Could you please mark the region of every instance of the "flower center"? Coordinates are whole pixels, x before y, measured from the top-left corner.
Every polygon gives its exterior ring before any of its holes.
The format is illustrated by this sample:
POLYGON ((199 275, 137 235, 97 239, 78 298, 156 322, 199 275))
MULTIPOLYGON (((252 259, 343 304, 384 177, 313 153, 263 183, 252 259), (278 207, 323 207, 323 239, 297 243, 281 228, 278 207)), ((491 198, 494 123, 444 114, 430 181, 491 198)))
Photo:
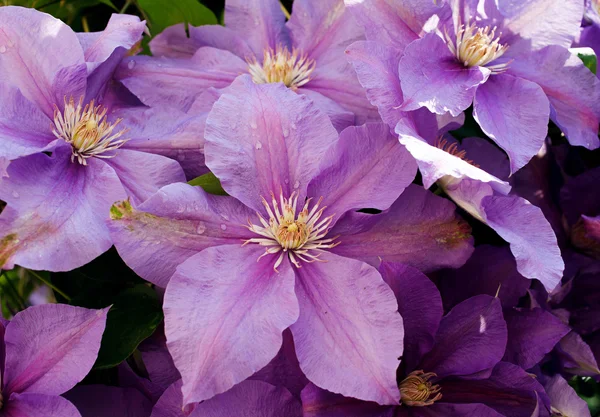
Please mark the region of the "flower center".
POLYGON ((446 138, 440 137, 435 141, 435 146, 439 149, 464 161, 478 168, 481 167, 477 164, 471 159, 467 159, 467 155, 465 150, 461 150, 456 142, 449 142, 446 138))
POLYGON ((80 164, 87 165, 86 160, 91 157, 106 158, 115 157, 114 153, 106 153, 116 150, 126 143, 128 139, 120 139, 128 130, 122 129, 114 133, 122 118, 113 123, 108 122, 106 117, 107 109, 101 105, 94 106, 94 99, 83 107, 81 98, 76 106, 72 97, 68 102, 65 97, 65 108, 63 113, 55 106, 53 133, 57 138, 64 140, 72 146, 71 162, 77 159, 80 164))
POLYGON ((331 223, 334 215, 321 219, 325 207, 319 208, 322 198, 309 210, 311 199, 307 199, 301 211, 297 213, 298 193, 294 192, 287 200, 280 193, 279 203, 272 192, 270 205, 263 197, 263 203, 269 216, 268 222, 258 212, 257 215, 262 226, 256 225, 248 221, 248 229, 262 237, 248 239, 243 244, 254 243, 267 247, 266 251, 259 259, 266 255, 281 253, 274 266, 276 271, 286 254, 294 265, 300 269, 300 261, 311 263, 320 260, 319 257, 324 250, 337 246, 339 242, 334 242, 338 237, 326 238, 331 223))
POLYGON ((433 403, 442 398, 439 385, 434 385, 428 381, 432 378, 438 376, 434 373, 425 373, 421 370, 418 370, 411 373, 401 382, 399 387, 401 395, 401 403, 405 405, 413 407, 414 406, 419 407, 432 405, 433 403))
POLYGON ((294 89, 302 86, 308 83, 311 79, 310 77, 315 68, 316 64, 314 60, 308 58, 308 56, 295 49, 290 52, 287 47, 278 46, 275 50, 269 48, 264 51, 262 66, 254 57, 248 60, 249 71, 255 84, 275 83, 282 82, 288 87, 294 89))
MULTIPOLYGON (((491 28, 487 26, 483 28, 479 28, 474 24, 461 25, 456 33, 456 39, 455 43, 446 31, 445 35, 447 43, 450 50, 465 67, 484 66, 503 56, 508 48, 507 44, 500 44, 500 35, 496 37, 496 27, 491 28)), ((486 67, 494 73, 500 73, 507 70, 509 63, 505 63, 486 67)))

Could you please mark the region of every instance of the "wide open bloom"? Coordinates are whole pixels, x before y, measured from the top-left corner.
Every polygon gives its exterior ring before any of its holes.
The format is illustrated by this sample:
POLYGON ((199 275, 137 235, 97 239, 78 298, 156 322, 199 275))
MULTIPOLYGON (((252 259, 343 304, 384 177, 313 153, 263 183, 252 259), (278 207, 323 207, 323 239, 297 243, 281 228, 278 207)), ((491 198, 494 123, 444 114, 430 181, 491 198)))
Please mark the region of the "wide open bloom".
POLYGON ((348 49, 349 58, 355 67, 369 98, 393 129, 392 115, 425 107, 437 114, 449 113, 456 116, 473 104, 474 117, 486 134, 509 155, 511 172, 515 172, 526 164, 540 149, 546 136, 549 118, 559 126, 572 144, 594 149, 600 145, 597 134, 600 117, 600 83, 579 58, 567 50, 578 32, 584 4, 580 0, 533 1, 520 2, 477 0, 451 0, 443 2, 396 1, 388 0, 347 0, 364 26, 368 40, 356 43, 348 49))
POLYGON ((9 322, 4 321, 0 325, 0 352, 2 359, 0 405, 0 417, 81 417, 74 405, 60 395, 72 388, 86 376, 96 360, 105 326, 108 309, 92 310, 65 305, 48 304, 32 307, 20 312, 9 322))
POLYGON ((302 392, 304 415, 308 417, 349 417, 359 415, 367 417, 499 417, 503 416, 520 417, 532 417, 537 407, 547 408, 548 401, 542 387, 534 378, 519 367, 502 361, 507 340, 507 329, 499 299, 488 295, 480 295, 464 300, 443 316, 442 300, 434 284, 423 274, 414 268, 400 264, 383 262, 379 269, 384 279, 394 291, 404 323, 405 349, 398 375, 401 397, 398 405, 384 406, 343 397, 309 385, 302 392))
POLYGON ((182 184, 168 185, 136 209, 126 202, 113 207, 113 237, 120 255, 139 275, 161 286, 167 286, 164 304, 167 345, 182 376, 184 405, 220 394, 265 366, 276 354, 282 344, 282 331, 290 327, 301 369, 310 381, 328 390, 385 404, 397 402, 399 394, 394 375, 402 349, 402 324, 393 295, 371 264, 379 264, 379 258, 410 262, 425 270, 462 265, 472 252, 469 230, 454 212, 453 204, 411 184, 417 169, 412 158, 390 134, 387 125, 376 124, 347 128, 339 136, 327 116, 305 96, 296 94, 282 85, 256 85, 249 75, 238 78, 214 106, 206 122, 206 161, 231 197, 208 195, 201 189, 182 184), (384 211, 376 215, 354 211, 365 207, 384 211))
POLYGON ((183 24, 168 28, 149 44, 155 57, 133 57, 123 63, 115 76, 147 105, 173 105, 187 111, 197 97, 210 88, 220 89, 229 86, 239 74, 251 74, 253 81, 259 84, 281 82, 298 93, 306 95, 331 117, 334 124, 339 130, 356 122, 360 124, 377 118, 377 110, 369 104, 352 68, 345 58, 344 49, 353 42, 363 38, 363 31, 346 11, 342 0, 299 0, 294 3, 293 13, 287 22, 278 0, 226 0, 225 26, 213 25, 189 28, 189 38, 183 24))
POLYGON ((0 87, 0 159, 13 161, 3 171, 0 180, 0 198, 8 204, 0 217, 0 267, 9 269, 18 264, 28 268, 57 271, 73 269, 90 261, 113 245, 105 224, 112 203, 129 196, 136 202, 142 201, 162 186, 185 179, 178 162, 155 153, 184 153, 190 141, 195 141, 196 119, 174 110, 149 109, 144 107, 129 107, 130 99, 122 100, 119 90, 113 88, 110 79, 113 70, 129 47, 139 41, 146 25, 137 18, 121 16, 112 19, 106 32, 87 34, 80 39, 67 25, 48 15, 31 9, 4 6, 0 10, 0 69, 3 75, 0 87))

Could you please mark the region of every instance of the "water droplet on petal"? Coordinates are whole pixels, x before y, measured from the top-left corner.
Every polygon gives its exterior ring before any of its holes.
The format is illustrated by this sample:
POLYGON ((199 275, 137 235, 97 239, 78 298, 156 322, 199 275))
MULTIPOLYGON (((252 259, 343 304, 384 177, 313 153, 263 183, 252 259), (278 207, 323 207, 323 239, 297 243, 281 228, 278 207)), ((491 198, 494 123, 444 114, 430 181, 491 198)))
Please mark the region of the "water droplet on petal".
POLYGON ((224 214, 220 214, 220 215, 224 220, 229 221, 229 219, 230 219, 228 215, 224 214))
POLYGON ((284 182, 286 185, 289 184, 289 179, 285 179, 284 182))
POLYGON ((204 222, 199 222, 196 228, 196 233, 199 234, 203 234, 205 232, 206 228, 204 222))
POLYGON ((224 224, 220 224, 222 225, 220 226, 223 231, 225 231, 227 228, 228 227, 224 224))
POLYGON ((185 212, 185 206, 182 205, 178 207, 177 212, 177 213, 181 213, 185 212))
POLYGON ((287 128, 283 128, 283 131, 282 131, 284 138, 287 138, 289 135, 289 130, 287 128))
POLYGON ((5 53, 7 50, 6 46, 2 45, 1 47, 0 45, 0 53, 5 53))
POLYGON ((253 129, 257 129, 257 124, 255 120, 252 120, 250 124, 251 128, 253 129))
POLYGON ((255 145, 255 149, 258 150, 260 150, 262 147, 262 145, 260 141, 257 141, 255 145))
POLYGON ((295 188, 293 189, 298 189, 300 185, 300 182, 298 181, 296 181, 293 186, 295 188))
POLYGON ((128 62, 127 66, 129 69, 133 69, 135 66, 135 61, 132 60, 128 62))
POLYGON ((12 194, 13 197, 17 198, 21 195, 16 191, 13 191, 12 194))
POLYGON ((296 123, 294 123, 292 122, 290 127, 291 127, 292 130, 295 130, 297 127, 296 123))

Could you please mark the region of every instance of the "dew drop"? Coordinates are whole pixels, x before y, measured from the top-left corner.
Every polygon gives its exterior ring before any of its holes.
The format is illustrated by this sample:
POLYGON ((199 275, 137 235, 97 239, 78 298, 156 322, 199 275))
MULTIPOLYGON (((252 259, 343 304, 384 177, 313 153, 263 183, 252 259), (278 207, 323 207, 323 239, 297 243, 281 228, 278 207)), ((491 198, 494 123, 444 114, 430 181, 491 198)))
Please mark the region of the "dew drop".
POLYGON ((286 185, 289 184, 289 179, 285 179, 284 182, 286 185))
POLYGON ((251 128, 253 129, 257 129, 257 124, 255 120, 252 120, 250 124, 251 128))
POLYGON ((21 195, 16 191, 13 191, 12 194, 13 197, 17 198, 21 195))
POLYGON ((289 130, 287 128, 283 128, 283 131, 282 131, 284 138, 287 138, 289 135, 289 130))
POLYGON ((0 53, 5 53, 7 50, 6 46, 2 45, 1 47, 0 45, 0 53))
POLYGON ((300 182, 298 181, 296 181, 293 186, 295 188, 293 189, 298 189, 300 185, 300 182))
POLYGON ((221 224, 220 228, 224 231, 228 228, 227 227, 225 224, 221 224))
POLYGON ((291 127, 292 130, 296 130, 297 126, 295 122, 294 124, 292 121, 290 128, 291 127))
POLYGON ((135 66, 135 61, 132 60, 128 62, 127 66, 129 69, 133 69, 135 66))
POLYGON ((185 206, 182 205, 178 207, 177 212, 177 213, 181 213, 185 212, 185 206))
POLYGON ((228 215, 224 214, 220 214, 220 215, 225 221, 229 221, 229 219, 230 219, 228 215))
POLYGON ((206 228, 204 222, 199 222, 196 228, 196 233, 199 234, 203 234, 205 232, 206 228))
POLYGON ((262 145, 260 141, 257 141, 255 145, 255 149, 258 150, 260 150, 262 147, 262 145))

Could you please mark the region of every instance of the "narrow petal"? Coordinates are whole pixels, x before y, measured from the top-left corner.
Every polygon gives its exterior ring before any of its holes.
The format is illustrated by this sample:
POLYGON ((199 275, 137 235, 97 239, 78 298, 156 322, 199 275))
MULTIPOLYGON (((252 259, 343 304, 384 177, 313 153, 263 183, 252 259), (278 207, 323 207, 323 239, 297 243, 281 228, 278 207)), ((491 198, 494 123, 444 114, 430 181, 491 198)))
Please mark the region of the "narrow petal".
POLYGON ((517 269, 525 277, 539 279, 549 292, 554 289, 560 282, 564 268, 564 263, 561 257, 561 252, 557 244, 556 237, 550 225, 539 208, 530 204, 527 200, 514 196, 487 196, 482 201, 482 207, 485 213, 487 224, 491 227, 505 240, 510 243, 510 248, 517 262, 517 269))
POLYGON ((499 299, 486 295, 480 295, 471 298, 454 307, 441 321, 433 349, 425 356, 419 366, 427 372, 434 372, 440 377, 467 375, 493 368, 501 359, 505 351, 507 340, 507 329, 499 299))
POLYGON ((33 9, 18 7, 2 7, 0 11, 0 22, 2 22, 0 32, 0 66, 4 79, 19 89, 27 99, 33 102, 49 117, 53 117, 54 105, 62 106, 64 97, 72 96, 76 98, 82 96, 85 90, 87 70, 84 61, 83 51, 75 34, 67 25, 51 16, 33 9))
POLYGON ((125 198, 125 192, 113 169, 100 160, 90 157, 87 167, 70 161, 71 147, 62 147, 55 150, 51 157, 44 154, 36 154, 13 161, 8 168, 8 176, 0 179, 0 198, 8 203, 0 218, 0 262, 4 269, 10 269, 15 264, 37 270, 64 271, 74 269, 87 263, 108 249, 112 244, 106 224, 111 204, 115 201, 125 198))
POLYGON ((186 415, 183 411, 184 404, 183 403, 183 396, 181 392, 182 383, 181 379, 168 387, 154 406, 150 417, 186 417, 186 415))
POLYGON ((181 167, 178 162, 162 156, 149 153, 126 149, 120 149, 116 157, 106 160, 106 163, 113 168, 120 180, 127 194, 134 203, 138 204, 144 201, 155 193, 162 187, 169 184, 177 182, 185 182, 185 176, 181 167))
POLYGON ((254 417, 258 416, 265 417, 302 417, 302 407, 299 401, 293 397, 285 388, 273 386, 264 382, 258 381, 244 381, 231 389, 225 393, 219 395, 196 406, 190 417, 254 417))
POLYGON ((120 255, 135 272, 146 280, 164 288, 175 271, 176 267, 191 256, 209 247, 227 244, 242 244, 243 240, 255 236, 243 226, 254 213, 231 197, 209 195, 200 188, 184 184, 173 184, 164 188, 135 209, 128 204, 115 205, 111 215, 113 220, 109 225, 113 241, 120 255))
POLYGON ((450 51, 445 41, 435 33, 430 33, 410 44, 405 50, 398 67, 398 71, 404 97, 404 101, 400 109, 405 111, 414 110, 424 106, 436 114, 443 114, 449 111, 454 117, 469 107, 473 101, 477 87, 488 79, 490 71, 483 67, 474 67, 468 68, 459 63, 456 58, 450 51))
POLYGON ((571 329, 552 314, 540 308, 536 308, 531 310, 519 309, 509 309, 505 311, 504 316, 507 323, 508 335, 508 342, 506 351, 502 360, 518 365, 524 369, 530 369, 541 361, 545 354, 549 353, 554 347, 571 329))
POLYGON ((92 310, 72 306, 56 304, 47 304, 31 307, 17 314, 7 327, 5 335, 6 351, 6 368, 4 374, 4 393, 22 393, 26 392, 50 395, 59 395, 72 388, 85 377, 96 360, 102 335, 104 331, 108 309, 92 310))
POLYGON ((398 313, 398 306, 393 293, 374 268, 360 261, 341 257, 328 252, 320 258, 325 262, 305 263, 297 270, 296 291, 300 305, 300 317, 291 327, 301 369, 311 382, 329 391, 351 397, 383 404, 397 404, 400 398, 395 376, 402 350, 403 332, 402 319, 398 313))
POLYGON ((323 196, 329 214, 335 214, 337 219, 351 209, 373 208, 380 210, 387 210, 416 176, 416 165, 412 157, 390 132, 388 126, 382 123, 371 123, 358 127, 349 127, 340 134, 340 138, 328 151, 324 157, 328 164, 309 184, 308 195, 316 197, 323 196))
POLYGON ((191 58, 176 58, 137 56, 124 60, 115 73, 115 78, 121 82, 145 104, 151 107, 173 107, 186 112, 198 96, 211 87, 218 88, 224 88, 230 85, 237 76, 243 73, 247 73, 247 65, 244 60, 227 51, 210 47, 203 47, 191 58))
POLYGON ((208 399, 231 388, 265 366, 276 355, 282 344, 282 332, 298 319, 298 302, 294 293, 294 275, 291 265, 286 261, 279 266, 279 272, 273 271, 277 256, 273 255, 257 260, 265 250, 259 245, 242 247, 238 244, 208 248, 179 265, 167 288, 164 305, 167 344, 174 361, 182 376, 184 405, 208 399))
POLYGON ((137 390, 130 388, 125 388, 102 385, 83 385, 75 388, 64 396, 75 405, 82 417, 148 417, 152 410, 152 403, 137 390))
POLYGON ((61 397, 52 395, 47 395, 35 393, 24 393, 22 394, 12 394, 10 398, 6 403, 2 411, 3 414, 10 417, 82 417, 75 406, 67 400, 61 397))
POLYGON ((396 406, 382 406, 376 403, 363 401, 352 398, 348 398, 322 389, 310 383, 302 392, 302 401, 304 417, 403 417, 403 415, 395 413, 396 406))
POLYGON ((269 48, 275 49, 279 45, 288 45, 289 41, 289 37, 285 23, 285 18, 279 2, 274 0, 228 0, 225 6, 225 26, 233 30, 244 38, 254 53, 258 58, 262 57, 264 49, 269 48))
POLYGON ((551 118, 561 128, 572 145, 583 146, 589 149, 595 149, 599 147, 598 128, 600 121, 600 81, 583 63, 579 57, 571 53, 568 49, 558 46, 549 46, 539 51, 523 55, 511 65, 510 73, 529 80, 541 86, 550 101, 552 107, 551 118))
POLYGON ((268 198, 273 193, 277 194, 281 191, 286 198, 294 191, 299 192, 299 202, 304 200, 308 183, 312 180, 318 171, 326 151, 337 139, 337 132, 327 117, 306 97, 295 93, 281 84, 255 84, 248 75, 237 79, 215 104, 207 119, 205 136, 206 140, 205 151, 207 165, 221 181, 224 189, 249 207, 262 212, 263 208, 261 197, 268 198))
POLYGON ((574 389, 570 386, 566 380, 559 375, 556 375, 545 384, 546 391, 551 401, 552 408, 561 415, 570 416, 591 417, 590 410, 586 402, 578 396, 574 389))
POLYGON ((382 262, 379 269, 384 280, 390 287, 396 296, 399 312, 403 319, 404 325, 404 351, 402 360, 407 370, 413 370, 418 364, 422 356, 431 349, 443 315, 443 309, 441 296, 433 282, 416 268, 407 265, 396 263, 382 262))
POLYGON ((468 259, 472 252, 472 239, 468 225, 455 213, 455 205, 418 186, 410 185, 387 212, 376 215, 357 213, 347 213, 329 233, 334 236, 339 235, 340 244, 332 251, 346 257, 360 259, 372 265, 379 265, 380 261, 407 263, 423 271, 430 271, 445 267, 459 267, 468 259))

